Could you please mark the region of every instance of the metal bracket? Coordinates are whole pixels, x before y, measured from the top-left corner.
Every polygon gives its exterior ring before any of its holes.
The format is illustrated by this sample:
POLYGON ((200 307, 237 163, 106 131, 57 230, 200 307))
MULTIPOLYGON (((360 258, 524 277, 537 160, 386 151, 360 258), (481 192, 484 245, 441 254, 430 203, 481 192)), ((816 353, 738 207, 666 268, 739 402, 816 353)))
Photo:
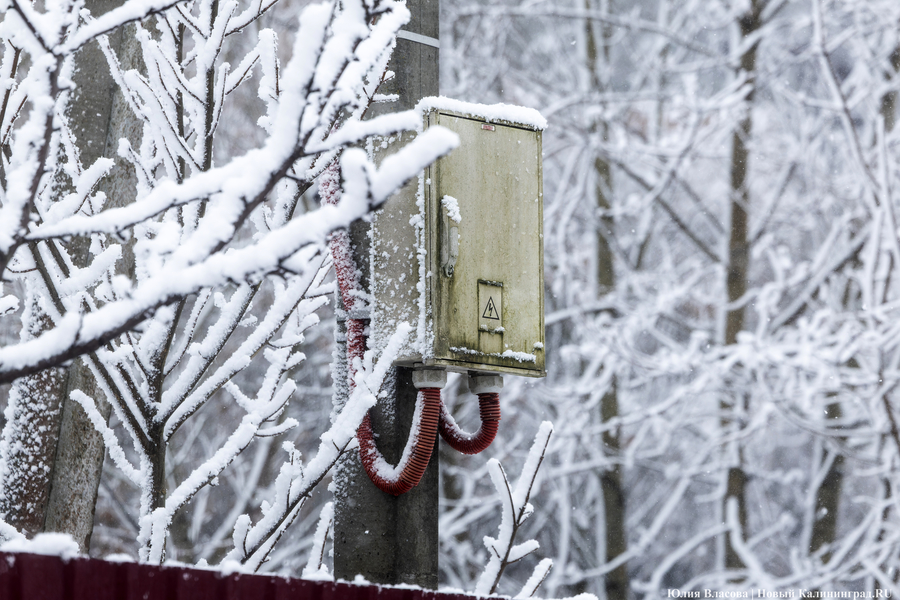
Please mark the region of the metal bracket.
POLYGON ((403 39, 440 49, 440 44, 438 39, 420 34, 403 30, 397 32, 396 38, 403 39))

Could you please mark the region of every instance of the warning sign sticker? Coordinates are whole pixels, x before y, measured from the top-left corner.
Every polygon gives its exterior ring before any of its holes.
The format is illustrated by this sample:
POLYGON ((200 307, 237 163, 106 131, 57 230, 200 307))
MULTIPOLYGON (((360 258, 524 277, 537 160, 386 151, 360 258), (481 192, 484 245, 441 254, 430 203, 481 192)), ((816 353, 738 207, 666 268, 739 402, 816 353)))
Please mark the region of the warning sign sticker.
POLYGON ((503 288, 501 282, 491 282, 479 280, 478 285, 479 330, 499 333, 503 331, 502 324, 502 316, 503 312, 502 297, 503 288))
POLYGON ((497 311, 492 295, 488 300, 483 311, 482 318, 496 320, 500 320, 499 312, 497 311))

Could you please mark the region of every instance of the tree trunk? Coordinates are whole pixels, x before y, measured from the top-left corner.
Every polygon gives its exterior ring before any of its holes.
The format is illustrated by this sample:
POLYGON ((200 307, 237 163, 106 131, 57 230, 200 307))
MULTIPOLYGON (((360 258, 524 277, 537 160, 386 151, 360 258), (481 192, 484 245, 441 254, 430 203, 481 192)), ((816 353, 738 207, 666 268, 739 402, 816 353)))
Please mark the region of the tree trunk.
MULTIPOLYGON (((738 333, 744 328, 745 308, 735 304, 745 295, 748 285, 749 249, 748 228, 749 190, 747 185, 748 157, 747 143, 752 131, 752 106, 755 89, 755 76, 757 41, 742 54, 738 75, 744 77, 749 88, 746 99, 747 111, 734 133, 732 139, 731 177, 731 217, 727 282, 727 295, 730 308, 726 313, 725 332, 725 345, 736 344, 738 333)), ((742 451, 738 442, 732 442, 735 446, 729 449, 731 464, 727 470, 726 490, 723 502, 723 511, 732 498, 737 501, 739 522, 744 535, 747 527, 745 492, 747 477, 743 469, 742 451)), ((734 414, 742 415, 746 412, 748 399, 745 394, 739 393, 740 398, 723 401, 723 429, 728 430, 741 427, 740 416, 735 419, 734 414)), ((761 27, 760 16, 763 5, 762 0, 753 0, 749 11, 739 19, 742 40, 746 40, 761 27)), ((730 536, 725 537, 725 568, 730 569, 740 569, 745 566, 732 545, 730 536)))
MULTIPOLYGON (((620 447, 619 430, 606 430, 602 436, 604 454, 610 458, 610 464, 601 475, 605 540, 605 556, 601 557, 602 562, 610 562, 627 550, 627 538, 625 528, 625 491, 622 484, 621 467, 619 463, 620 447)), ((595 201, 599 217, 596 254, 596 280, 599 297, 610 293, 615 286, 614 256, 610 242, 614 233, 614 223, 610 211, 609 195, 612 184, 610 164, 599 156, 594 159, 595 201)), ((591 88, 600 92, 605 88, 599 69, 609 63, 608 29, 604 28, 601 35, 603 47, 598 47, 594 26, 590 20, 585 20, 586 58, 591 88)), ((623 563, 605 575, 605 591, 607 600, 624 600, 628 597, 629 587, 627 563, 623 563)), ((619 416, 616 379, 612 378, 610 387, 601 400, 600 412, 601 422, 606 423, 619 416)), ((595 122, 592 127, 593 133, 602 136, 604 142, 608 141, 608 129, 605 123, 595 122)), ((585 0, 585 9, 589 11, 593 9, 591 0, 585 0)), ((608 6, 604 3, 601 9, 608 10, 608 6)))
MULTIPOLYGON (((606 561, 609 562, 625 552, 627 548, 625 525, 626 498, 622 480, 621 465, 617 462, 612 466, 606 468, 601 480, 603 497, 606 539, 606 561)), ((607 600, 624 600, 628 598, 629 586, 627 563, 623 563, 606 575, 605 588, 607 600)), ((614 379, 610 388, 601 401, 601 412, 604 423, 618 416, 618 401, 616 384, 614 379)), ((618 429, 605 431, 602 435, 604 451, 613 461, 618 461, 620 453, 620 438, 618 429)))
MULTIPOLYGON (((893 90, 883 94, 881 102, 881 114, 884 120, 885 126, 885 130, 888 132, 892 131, 896 123, 896 108, 897 92, 893 90)), ((900 47, 896 47, 891 55, 890 59, 894 74, 900 72, 900 47)))
MULTIPOLYGON (((843 468, 844 458, 842 454, 832 452, 832 456, 825 455, 824 461, 831 461, 828 471, 817 491, 814 518, 809 547, 809 553, 815 553, 821 548, 830 544, 835 540, 837 514, 843 483, 843 468)), ((828 405, 826 412, 826 419, 838 421, 843 417, 839 402, 835 402, 828 405)), ((832 554, 828 551, 822 554, 822 561, 827 562, 832 554)))
MULTIPOLYGON (((49 494, 49 475, 52 469, 59 431, 59 419, 66 378, 65 368, 53 368, 17 380, 12 384, 5 413, 6 421, 0 448, 0 518, 29 537, 43 530, 45 512, 49 494)), ((48 325, 49 318, 39 306, 38 292, 30 282, 26 300, 23 339, 33 338, 41 333, 48 325)))
MULTIPOLYGON (((881 115, 884 121, 885 132, 889 134, 896 126, 897 92, 893 90, 882 95, 881 108, 881 115)), ((890 80, 895 79, 896 74, 900 71, 900 47, 896 47, 889 58, 894 72, 889 75, 890 80)), ((882 513, 882 527, 878 537, 878 542, 882 541, 886 534, 885 524, 889 521, 891 504, 887 504, 882 513)), ((882 480, 882 484, 884 491, 885 499, 891 499, 894 493, 890 475, 882 480)), ((874 578, 874 588, 877 594, 883 589, 880 579, 874 578)), ((900 573, 894 572, 892 578, 893 582, 897 583, 900 573)), ((888 574, 890 567, 885 562, 881 567, 888 574)), ((885 409, 890 411, 891 407, 885 398, 885 409)))
MULTIPOLYGON (((844 473, 844 455, 829 449, 830 455, 825 455, 820 464, 812 466, 816 471, 830 460, 828 470, 817 490, 808 550, 812 554, 835 541, 837 516, 843 487, 844 473)), ((861 301, 858 293, 854 293, 852 285, 848 282, 842 303, 845 310, 854 311, 859 309, 861 301)), ((826 420, 834 422, 838 427, 843 416, 840 402, 831 402, 826 409, 826 420)), ((847 361, 847 367, 858 369, 859 365, 854 357, 847 361)), ((828 562, 832 552, 826 551, 821 558, 823 563, 828 562)), ((888 494, 890 493, 890 484, 886 480, 885 487, 888 494)), ((855 269, 861 267, 854 261, 853 265, 855 269)))

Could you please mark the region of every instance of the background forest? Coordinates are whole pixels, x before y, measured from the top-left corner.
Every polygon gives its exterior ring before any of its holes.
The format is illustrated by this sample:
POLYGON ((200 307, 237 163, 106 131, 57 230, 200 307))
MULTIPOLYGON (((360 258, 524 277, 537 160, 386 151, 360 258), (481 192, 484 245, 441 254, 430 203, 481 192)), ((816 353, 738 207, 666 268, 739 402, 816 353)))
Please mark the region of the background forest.
MULTIPOLYGON (((555 423, 524 531, 555 564, 538 595, 553 597, 589 592, 611 599, 666 596, 668 589, 745 589, 900 590, 900 431, 898 420, 900 261, 900 131, 895 127, 900 79, 900 4, 892 0, 442 0, 441 94, 480 103, 504 102, 537 108, 550 122, 544 134, 544 226, 548 378, 538 381, 506 378, 500 433, 485 454, 470 458, 442 451, 441 579, 447 587, 473 589, 487 559, 481 538, 495 533, 499 505, 484 458, 496 457, 517 474, 542 420, 555 423)), ((294 327, 260 364, 244 364, 230 386, 214 385, 165 447, 164 474, 173 489, 208 454, 223 446, 247 414, 248 388, 275 401, 288 378, 296 384, 292 403, 269 407, 271 436, 258 439, 172 516, 166 556, 184 562, 217 562, 231 550, 234 524, 246 512, 259 517, 263 500, 277 494, 286 440, 305 456, 312 456, 332 410, 332 342, 335 325, 327 259, 321 272, 309 273, 294 327), (304 360, 274 354, 288 346, 304 360)), ((91 554, 139 553, 141 491, 107 455, 91 542, 91 554)), ((267 139, 257 120, 274 111, 251 89, 238 88, 219 118, 213 154, 220 165, 267 139)), ((317 486, 261 568, 296 575, 306 566, 321 508, 330 498, 325 481, 317 486)), ((289 285, 269 282, 247 291, 236 285, 206 299, 251 332, 278 316, 267 309, 292 292, 289 285)), ((287 0, 246 25, 249 37, 232 37, 222 52, 236 65, 271 30, 292 41, 302 0, 287 0)), ((478 420, 463 379, 452 375, 444 399, 462 424, 478 420)), ((197 378, 210 377, 247 349, 228 336, 197 378)), ((220 326, 193 301, 168 321, 202 329, 220 326)), ((534 565, 511 567, 499 592, 515 593, 534 565)), ((318 209, 315 184, 295 194, 299 216, 318 209)), ((18 314, 0 320, 0 335, 13 340, 20 330, 18 314)), ((275 67, 254 73, 254 82, 277 76, 275 67)), ((260 53, 273 59, 293 42, 260 53)), ((13 395, 0 385, 0 402, 13 395)))
MULTIPOLYGON (((445 95, 537 106, 551 123, 545 134, 545 244, 549 380, 521 387, 512 406, 517 419, 549 418, 558 426, 534 518, 543 551, 556 562, 543 591, 550 595, 586 590, 617 597, 719 587, 731 579, 739 589, 896 589, 898 573, 896 478, 900 441, 896 421, 898 351, 896 321, 898 245, 896 104, 900 55, 897 3, 857 1, 618 2, 445 3, 442 85, 445 95)), ((457 550, 466 506, 477 507, 478 488, 468 468, 446 469, 445 572, 450 581, 465 581, 470 553, 457 550)), ((502 435, 495 452, 518 453, 516 440, 502 435)))

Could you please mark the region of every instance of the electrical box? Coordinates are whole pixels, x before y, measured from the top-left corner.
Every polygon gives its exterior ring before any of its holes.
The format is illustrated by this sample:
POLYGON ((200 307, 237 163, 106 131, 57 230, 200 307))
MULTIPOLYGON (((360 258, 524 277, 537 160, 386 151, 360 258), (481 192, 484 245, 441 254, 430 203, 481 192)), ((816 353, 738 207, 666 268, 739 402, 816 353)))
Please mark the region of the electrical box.
MULTIPOLYGON (((385 339, 402 320, 416 325, 416 338, 407 344, 397 362, 408 365, 442 366, 451 370, 499 372, 536 377, 545 376, 544 334, 541 135, 544 121, 536 111, 516 107, 475 105, 437 98, 420 102, 424 127, 439 125, 458 133, 461 145, 427 169, 418 181, 395 195, 373 219, 371 246, 371 316, 377 339, 385 339)), ((381 140, 384 149, 399 140, 381 140)))

